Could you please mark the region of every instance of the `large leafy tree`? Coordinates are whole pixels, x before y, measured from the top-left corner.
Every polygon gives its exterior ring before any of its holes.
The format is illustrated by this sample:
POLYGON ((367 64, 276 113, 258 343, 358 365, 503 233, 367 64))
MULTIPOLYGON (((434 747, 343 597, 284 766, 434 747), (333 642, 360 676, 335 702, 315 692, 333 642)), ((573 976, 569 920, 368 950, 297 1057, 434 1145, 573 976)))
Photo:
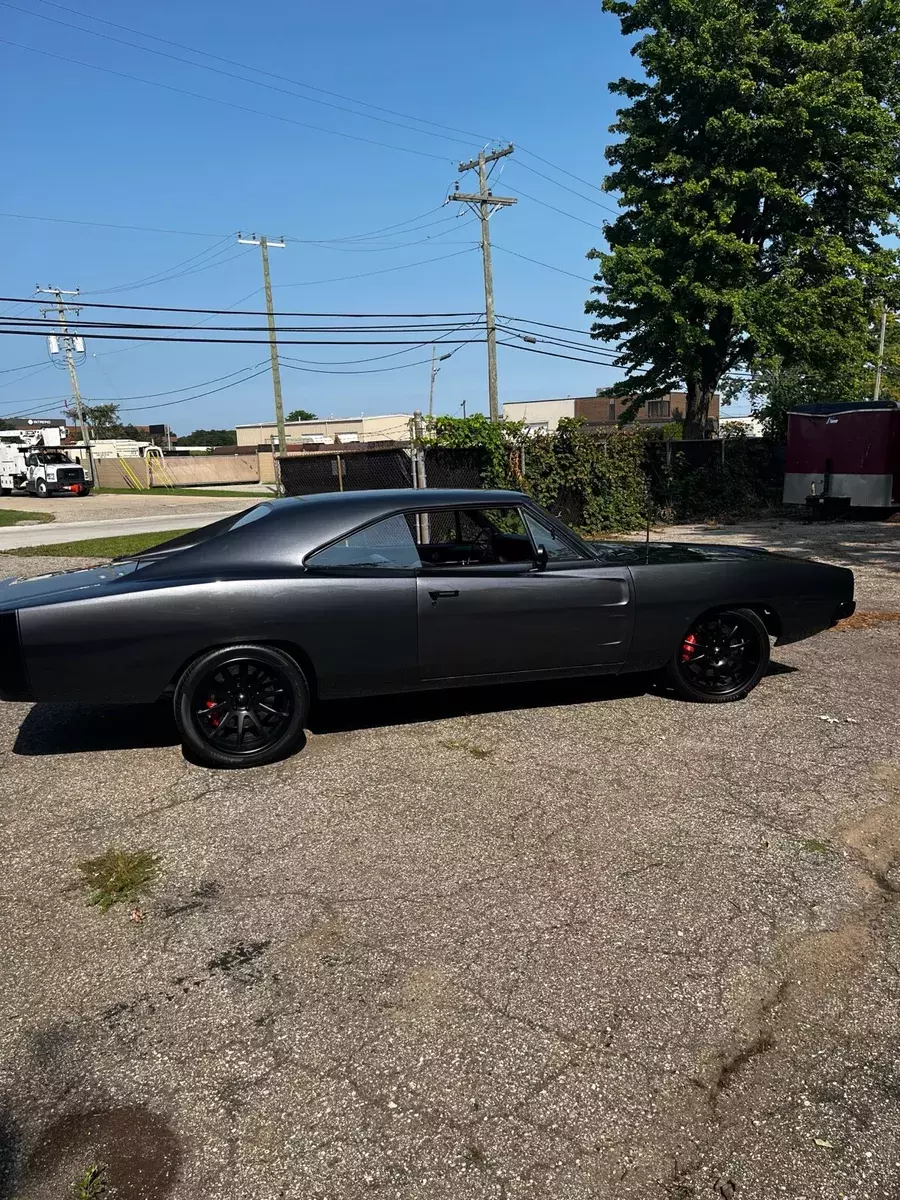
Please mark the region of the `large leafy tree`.
POLYGON ((873 298, 894 293, 895 254, 881 238, 894 231, 900 156, 900 0, 603 0, 604 9, 619 16, 624 35, 638 35, 632 50, 644 69, 645 79, 620 79, 609 86, 626 100, 611 131, 619 137, 605 152, 612 167, 604 186, 621 194, 622 213, 605 230, 609 250, 590 252, 600 263, 588 311, 596 316, 593 336, 617 342, 626 377, 613 390, 640 403, 683 384, 687 390, 685 437, 703 436, 711 396, 735 366, 799 368, 830 381, 837 399, 854 392, 859 363, 866 357, 873 298))

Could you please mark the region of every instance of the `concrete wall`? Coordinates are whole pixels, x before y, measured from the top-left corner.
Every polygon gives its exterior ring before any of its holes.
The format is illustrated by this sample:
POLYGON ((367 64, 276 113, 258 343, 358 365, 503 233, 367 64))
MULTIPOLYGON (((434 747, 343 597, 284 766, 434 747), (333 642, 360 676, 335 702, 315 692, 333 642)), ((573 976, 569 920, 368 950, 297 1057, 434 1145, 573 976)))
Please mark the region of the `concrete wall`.
POLYGON ((171 457, 167 456, 161 465, 154 459, 143 460, 149 463, 153 486, 158 487, 173 483, 178 486, 205 485, 237 483, 255 483, 259 481, 259 471, 256 455, 171 457))
POLYGON ((125 459, 113 458, 97 458, 94 463, 97 484, 101 487, 116 488, 128 488, 134 486, 133 480, 129 477, 129 471, 136 476, 142 487, 149 487, 149 481, 146 460, 138 457, 125 459))
POLYGON ((560 418, 575 417, 575 399, 552 400, 504 403, 503 408, 503 418, 516 422, 523 421, 527 426, 540 427, 545 426, 548 432, 556 431, 560 418))
POLYGON ((272 453, 268 451, 259 451, 256 457, 258 464, 258 474, 260 483, 275 483, 274 458, 272 453))

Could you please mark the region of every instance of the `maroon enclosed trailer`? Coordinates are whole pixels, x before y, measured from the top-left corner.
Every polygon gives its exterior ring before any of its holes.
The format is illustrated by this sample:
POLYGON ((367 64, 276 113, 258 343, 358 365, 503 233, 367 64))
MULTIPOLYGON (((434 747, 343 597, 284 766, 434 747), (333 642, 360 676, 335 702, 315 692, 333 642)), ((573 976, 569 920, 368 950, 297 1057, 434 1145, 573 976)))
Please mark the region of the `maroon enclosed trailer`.
POLYGON ((844 404, 819 404, 799 406, 789 413, 783 499, 786 504, 806 504, 809 497, 825 497, 837 505, 888 508, 900 506, 900 404, 894 401, 870 401, 844 404))

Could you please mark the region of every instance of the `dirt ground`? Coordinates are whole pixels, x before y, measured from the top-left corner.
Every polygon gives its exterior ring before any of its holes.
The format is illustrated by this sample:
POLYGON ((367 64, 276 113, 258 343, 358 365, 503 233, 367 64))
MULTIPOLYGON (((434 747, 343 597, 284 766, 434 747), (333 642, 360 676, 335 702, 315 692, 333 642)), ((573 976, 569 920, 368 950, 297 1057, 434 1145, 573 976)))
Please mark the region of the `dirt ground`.
MULTIPOLYGON (((96 1164, 119 1200, 369 1200, 653 1199, 895 1200, 900 1193, 900 904, 900 621, 900 526, 765 526, 668 531, 682 540, 746 541, 853 565, 866 620, 774 652, 772 671, 745 703, 707 707, 677 703, 641 677, 320 706, 303 753, 276 766, 243 773, 211 772, 184 761, 167 717, 156 710, 0 706, 0 1162, 0 1198, 54 1200, 96 1164), (122 905, 105 914, 86 905, 75 865, 111 845, 159 854, 162 874, 138 921, 122 905)), ((47 570, 48 560, 5 560, 6 569, 47 570)))

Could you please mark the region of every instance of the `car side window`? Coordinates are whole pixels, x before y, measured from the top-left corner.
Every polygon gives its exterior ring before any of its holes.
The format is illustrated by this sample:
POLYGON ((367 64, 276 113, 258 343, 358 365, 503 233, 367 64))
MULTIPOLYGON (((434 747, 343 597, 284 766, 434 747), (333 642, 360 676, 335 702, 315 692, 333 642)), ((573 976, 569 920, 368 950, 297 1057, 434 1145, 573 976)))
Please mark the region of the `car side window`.
POLYGON ((369 525, 314 553, 307 558, 306 565, 310 570, 321 570, 410 570, 418 568, 420 563, 416 545, 405 518, 397 515, 369 525))
POLYGON ((534 563, 534 552, 521 512, 516 506, 509 507, 437 509, 408 514, 408 521, 423 566, 441 569, 483 567, 534 563))
POLYGON ((534 542, 536 546, 543 546, 547 553, 548 562, 574 562, 587 560, 589 556, 572 543, 564 539, 547 525, 526 510, 525 519, 534 542))

